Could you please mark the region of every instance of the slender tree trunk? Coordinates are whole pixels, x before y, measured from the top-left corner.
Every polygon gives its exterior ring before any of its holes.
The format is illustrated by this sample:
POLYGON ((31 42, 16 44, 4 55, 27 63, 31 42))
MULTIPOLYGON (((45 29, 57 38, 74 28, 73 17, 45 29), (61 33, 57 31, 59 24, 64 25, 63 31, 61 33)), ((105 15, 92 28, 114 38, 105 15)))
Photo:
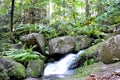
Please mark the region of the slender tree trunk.
POLYGON ((85 0, 86 6, 86 18, 90 16, 90 6, 88 0, 85 0))
POLYGON ((13 24, 14 12, 14 6, 15 0, 11 0, 12 4, 11 4, 10 17, 10 31, 13 32, 13 24))

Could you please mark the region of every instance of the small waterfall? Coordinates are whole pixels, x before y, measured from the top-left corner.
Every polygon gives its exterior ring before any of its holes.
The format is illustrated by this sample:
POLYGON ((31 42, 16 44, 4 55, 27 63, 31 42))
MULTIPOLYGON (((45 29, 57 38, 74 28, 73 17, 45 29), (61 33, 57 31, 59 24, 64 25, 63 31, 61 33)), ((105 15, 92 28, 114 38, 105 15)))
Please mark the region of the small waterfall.
POLYGON ((53 63, 49 63, 46 67, 44 71, 44 76, 55 76, 53 75, 58 76, 62 76, 67 75, 72 73, 72 70, 69 69, 74 66, 71 65, 74 65, 78 60, 78 56, 82 53, 83 53, 84 50, 82 50, 80 51, 76 54, 69 54, 63 58, 59 61, 57 61, 53 63))

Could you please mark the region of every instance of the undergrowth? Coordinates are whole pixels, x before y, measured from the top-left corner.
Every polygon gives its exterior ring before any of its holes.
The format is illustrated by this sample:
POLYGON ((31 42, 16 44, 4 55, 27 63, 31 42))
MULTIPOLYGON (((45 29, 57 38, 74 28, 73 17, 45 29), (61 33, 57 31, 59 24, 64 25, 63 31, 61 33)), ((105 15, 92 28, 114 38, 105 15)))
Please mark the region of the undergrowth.
POLYGON ((25 48, 19 49, 14 49, 12 48, 8 51, 4 51, 4 55, 2 55, 9 58, 13 58, 12 59, 25 65, 31 60, 39 60, 37 59, 45 60, 45 57, 38 52, 33 51, 33 46, 32 48, 26 49, 25 48))

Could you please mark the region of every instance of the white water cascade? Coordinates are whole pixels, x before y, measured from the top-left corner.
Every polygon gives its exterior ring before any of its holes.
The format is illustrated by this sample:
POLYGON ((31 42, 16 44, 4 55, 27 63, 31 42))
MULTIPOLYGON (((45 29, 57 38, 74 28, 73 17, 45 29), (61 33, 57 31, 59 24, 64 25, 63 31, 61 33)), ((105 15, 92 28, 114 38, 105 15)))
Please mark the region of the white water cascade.
POLYGON ((84 50, 79 51, 77 54, 69 54, 63 58, 59 61, 57 61, 53 63, 49 63, 46 67, 44 71, 44 76, 54 76, 54 75, 58 76, 62 76, 66 75, 71 74, 71 71, 73 71, 68 69, 72 67, 71 66, 75 63, 76 63, 77 60, 79 55, 83 53, 84 50))

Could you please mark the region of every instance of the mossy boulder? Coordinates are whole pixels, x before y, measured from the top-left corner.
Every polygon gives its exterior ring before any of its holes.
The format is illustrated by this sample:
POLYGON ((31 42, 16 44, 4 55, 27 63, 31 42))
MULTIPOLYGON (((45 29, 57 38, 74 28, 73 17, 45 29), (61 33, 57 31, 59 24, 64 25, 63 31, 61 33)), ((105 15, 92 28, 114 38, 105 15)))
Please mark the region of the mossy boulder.
POLYGON ((92 39, 86 36, 81 35, 79 36, 75 36, 73 37, 75 41, 75 51, 80 51, 78 50, 83 49, 90 46, 92 41, 92 39))
POLYGON ((107 64, 119 61, 120 59, 120 35, 115 35, 117 36, 114 36, 110 38, 106 41, 102 47, 101 51, 100 49, 101 59, 102 61, 107 64))
POLYGON ((4 67, 2 63, 0 61, 0 80, 10 80, 9 75, 8 77, 7 71, 4 67))
POLYGON ((43 54, 45 53, 45 40, 43 35, 38 33, 32 33, 27 35, 21 36, 20 40, 21 40, 23 44, 27 44, 25 45, 29 47, 36 45, 36 47, 32 50, 37 51, 43 54))
POLYGON ((8 75, 12 77, 16 77, 16 78, 20 79, 25 77, 25 67, 19 63, 15 63, 17 64, 13 66, 14 67, 10 69, 12 70, 8 71, 8 75))
POLYGON ((79 59, 79 64, 82 65, 86 60, 93 59, 96 61, 102 60, 100 58, 99 50, 100 51, 102 46, 104 43, 105 42, 101 42, 97 44, 92 46, 87 49, 85 49, 85 50, 80 56, 79 54, 78 61, 79 59))
POLYGON ((41 60, 32 60, 30 61, 29 62, 27 66, 26 73, 26 75, 29 77, 40 77, 42 75, 44 67, 44 62, 41 60))
POLYGON ((11 78, 10 79, 14 78, 15 79, 21 79, 25 77, 25 67, 21 64, 14 61, 8 58, 6 58, 0 57, 0 61, 6 70, 7 72, 6 71, 7 75, 11 78))

